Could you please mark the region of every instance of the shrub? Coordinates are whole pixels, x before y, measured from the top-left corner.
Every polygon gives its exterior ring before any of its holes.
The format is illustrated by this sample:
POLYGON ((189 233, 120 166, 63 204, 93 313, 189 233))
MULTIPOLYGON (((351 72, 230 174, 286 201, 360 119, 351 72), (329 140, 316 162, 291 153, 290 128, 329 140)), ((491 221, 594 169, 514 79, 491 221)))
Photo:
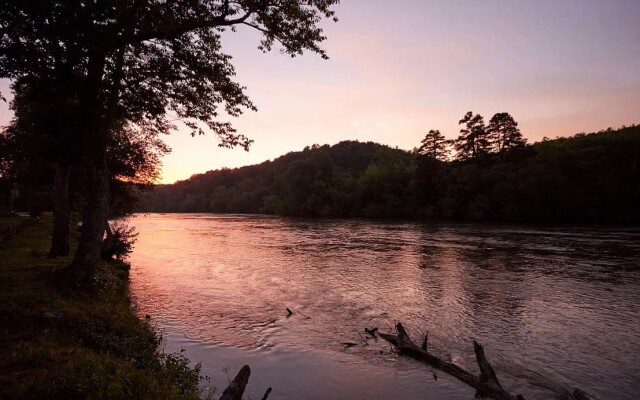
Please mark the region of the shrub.
POLYGON ((108 222, 107 234, 101 250, 101 259, 108 260, 115 258, 119 260, 123 260, 126 259, 133 249, 134 244, 137 240, 138 233, 135 232, 135 228, 131 227, 124 221, 118 221, 108 222))

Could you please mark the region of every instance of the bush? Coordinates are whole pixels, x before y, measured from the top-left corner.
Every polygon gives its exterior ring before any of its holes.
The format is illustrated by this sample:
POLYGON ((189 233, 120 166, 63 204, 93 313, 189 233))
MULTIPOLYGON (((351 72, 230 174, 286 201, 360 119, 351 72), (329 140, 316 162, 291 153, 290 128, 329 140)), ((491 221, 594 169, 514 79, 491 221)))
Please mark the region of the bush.
POLYGON ((131 227, 124 221, 116 221, 108 223, 107 236, 103 244, 101 251, 101 259, 108 260, 115 258, 119 260, 123 260, 126 259, 133 249, 134 244, 137 240, 138 233, 135 232, 135 228, 131 227))

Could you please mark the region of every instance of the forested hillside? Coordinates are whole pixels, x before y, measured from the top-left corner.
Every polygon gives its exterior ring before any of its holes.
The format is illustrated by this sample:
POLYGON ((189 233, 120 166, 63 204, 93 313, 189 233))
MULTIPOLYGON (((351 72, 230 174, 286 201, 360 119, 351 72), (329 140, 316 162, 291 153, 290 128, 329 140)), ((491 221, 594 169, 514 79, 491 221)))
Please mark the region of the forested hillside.
POLYGON ((332 146, 312 146, 257 165, 211 171, 171 185, 161 185, 145 195, 140 211, 167 212, 263 213, 293 216, 333 217, 377 217, 501 221, 626 223, 640 223, 640 125, 543 141, 530 145, 523 145, 504 151, 442 162, 443 157, 422 150, 425 146, 409 152, 370 142, 345 141, 332 146))

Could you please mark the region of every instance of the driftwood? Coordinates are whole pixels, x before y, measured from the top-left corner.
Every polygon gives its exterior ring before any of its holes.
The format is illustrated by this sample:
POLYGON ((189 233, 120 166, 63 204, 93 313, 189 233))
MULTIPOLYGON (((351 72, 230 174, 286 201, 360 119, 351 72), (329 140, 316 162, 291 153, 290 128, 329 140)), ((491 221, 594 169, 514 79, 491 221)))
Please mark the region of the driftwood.
POLYGON ((591 400, 591 399, 585 392, 578 388, 577 388, 572 392, 571 392, 567 390, 559 396, 559 400, 591 400))
POLYGON ((248 365, 244 365, 240 370, 236 376, 233 380, 225 390, 219 400, 241 400, 248 382, 250 374, 250 369, 248 365))
POLYGON ((479 395, 491 398, 495 400, 525 400, 521 395, 515 396, 505 391, 500 385, 495 377, 495 373, 486 359, 481 345, 474 341, 474 347, 478 349, 476 353, 481 372, 480 377, 477 377, 458 366, 452 363, 447 362, 429 353, 424 342, 425 348, 424 350, 412 341, 401 323, 396 324, 397 335, 383 333, 379 333, 380 337, 388 341, 396 346, 398 350, 419 360, 423 361, 431 366, 456 378, 477 390, 479 395))
MULTIPOLYGON (((221 396, 219 400, 241 400, 248 382, 251 373, 249 365, 244 365, 233 380, 224 391, 221 396)), ((262 400, 267 400, 272 390, 270 386, 263 395, 262 400)))
POLYGON ((262 400, 267 400, 267 399, 270 394, 272 390, 272 389, 270 386, 266 391, 262 398, 262 400))
MULTIPOLYGON (((476 397, 487 397, 496 400, 525 400, 521 394, 513 395, 507 392, 500 384, 493 368, 487 359, 484 353, 484 348, 477 342, 473 341, 474 349, 480 372, 478 377, 456 365, 445 361, 428 352, 426 335, 421 347, 417 346, 411 339, 400 322, 396 324, 397 335, 379 332, 379 336, 394 345, 401 352, 426 363, 435 368, 452 376, 477 390, 476 397)), ((562 395, 562 400, 591 400, 586 393, 579 389, 575 389, 572 393, 568 391, 562 395)), ((438 378, 434 372, 434 379, 438 378)))
MULTIPOLYGON (((291 309, 287 308, 286 307, 287 314, 287 318, 291 317, 292 316, 294 312, 291 309)), ((296 312, 298 313, 307 319, 311 319, 311 317, 306 315, 303 313, 299 311, 296 312)))
POLYGON ((373 337, 375 337, 378 330, 378 328, 376 327, 372 328, 364 328, 365 333, 373 337))

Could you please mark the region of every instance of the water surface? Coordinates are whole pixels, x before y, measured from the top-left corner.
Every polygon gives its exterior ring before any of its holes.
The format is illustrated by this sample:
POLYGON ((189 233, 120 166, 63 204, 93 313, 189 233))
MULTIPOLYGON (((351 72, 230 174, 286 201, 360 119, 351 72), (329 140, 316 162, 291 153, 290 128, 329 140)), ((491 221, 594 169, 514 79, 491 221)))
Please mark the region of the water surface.
POLYGON ((556 389, 579 387, 600 399, 635 399, 640 391, 640 230, 628 228, 561 227, 376 222, 360 220, 309 220, 259 216, 195 214, 139 215, 130 220, 140 234, 131 261, 132 294, 141 314, 148 314, 165 335, 167 350, 184 349, 191 360, 203 362, 203 372, 221 387, 246 362, 253 368, 248 395, 258 399, 269 385, 275 389, 269 399, 392 398, 472 399, 474 391, 441 373, 435 382, 430 368, 396 355, 387 343, 370 340, 366 346, 357 331, 374 326, 389 332, 395 321, 402 321, 417 342, 428 330, 430 347, 435 354, 475 371, 471 339, 481 342, 504 387, 529 399, 548 399, 556 389), (295 312, 287 319, 286 307, 295 312), (343 342, 359 343, 348 348, 343 342))

